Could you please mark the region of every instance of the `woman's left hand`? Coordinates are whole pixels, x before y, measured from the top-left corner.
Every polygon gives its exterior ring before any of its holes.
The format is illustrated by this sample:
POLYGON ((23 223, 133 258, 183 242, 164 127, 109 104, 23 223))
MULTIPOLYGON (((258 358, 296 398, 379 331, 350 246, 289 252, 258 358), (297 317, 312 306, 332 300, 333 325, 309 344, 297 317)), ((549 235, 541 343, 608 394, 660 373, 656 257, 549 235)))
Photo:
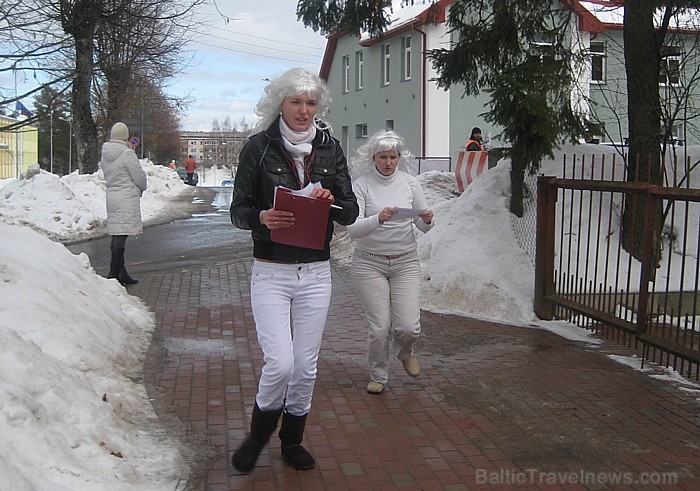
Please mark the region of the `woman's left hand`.
POLYGON ((431 223, 434 216, 434 214, 432 210, 428 209, 418 215, 426 224, 430 224, 431 223))

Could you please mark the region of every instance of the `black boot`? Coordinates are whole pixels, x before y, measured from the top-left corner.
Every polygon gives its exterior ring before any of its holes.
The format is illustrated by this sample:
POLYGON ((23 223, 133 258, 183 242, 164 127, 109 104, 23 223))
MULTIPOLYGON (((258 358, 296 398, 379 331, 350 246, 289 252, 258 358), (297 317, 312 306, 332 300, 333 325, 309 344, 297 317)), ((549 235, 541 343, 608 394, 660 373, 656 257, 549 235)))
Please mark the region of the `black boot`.
POLYGON ((110 247, 111 255, 109 278, 114 278, 118 279, 119 283, 124 286, 138 283, 138 280, 131 277, 126 270, 125 265, 125 246, 128 236, 124 235, 116 235, 112 237, 110 247))
POLYGON ((121 283, 120 276, 121 272, 124 267, 124 256, 125 250, 123 237, 117 236, 112 236, 110 248, 111 253, 110 266, 110 270, 108 275, 108 279, 115 278, 121 283))
POLYGON ((301 416, 295 416, 291 415, 285 411, 283 414, 281 428, 279 434, 281 441, 281 448, 282 454, 286 462, 296 469, 301 470, 307 470, 315 467, 315 461, 313 457, 301 444, 308 414, 301 416))
MULTIPOLYGON (((116 278, 118 280, 121 268, 121 263, 119 257, 115 254, 113 250, 112 251, 110 263, 110 268, 108 276, 108 279, 116 278)), ((121 261, 123 261, 123 252, 122 250, 121 261)))
POLYGON ((122 261, 122 266, 118 277, 118 281, 123 285, 130 285, 138 283, 138 280, 131 277, 130 276, 127 271, 125 267, 123 262, 122 261))
POLYGON ((253 468, 262 449, 268 441, 270 437, 277 427, 278 421, 283 409, 268 411, 262 411, 256 403, 253 410, 251 425, 251 431, 233 455, 232 460, 232 465, 238 470, 242 472, 248 472, 253 468))

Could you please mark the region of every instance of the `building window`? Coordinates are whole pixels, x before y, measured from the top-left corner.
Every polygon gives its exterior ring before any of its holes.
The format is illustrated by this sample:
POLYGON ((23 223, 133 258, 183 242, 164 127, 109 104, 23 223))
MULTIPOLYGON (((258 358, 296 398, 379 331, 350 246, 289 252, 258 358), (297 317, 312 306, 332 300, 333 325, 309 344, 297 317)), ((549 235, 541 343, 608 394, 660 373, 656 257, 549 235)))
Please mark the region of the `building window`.
POLYGON ((660 74, 660 84, 665 85, 680 85, 680 68, 682 52, 680 46, 667 46, 663 49, 662 56, 660 74))
POLYGON ((666 144, 682 145, 684 143, 683 136, 683 127, 681 123, 676 123, 669 128, 666 124, 662 125, 662 139, 666 136, 666 144), (669 131, 667 136, 666 132, 669 131))
POLYGON ((361 90, 363 87, 364 72, 363 51, 356 51, 356 90, 361 90))
POLYGON ((591 66, 591 82, 596 83, 605 83, 606 71, 606 50, 605 43, 599 42, 593 42, 590 44, 591 66))
POLYGON ((356 130, 355 134, 356 133, 355 137, 359 139, 360 138, 367 138, 368 133, 367 124, 365 123, 363 124, 356 124, 355 128, 356 130))
POLYGON ((350 69, 349 56, 342 56, 342 67, 343 71, 342 78, 342 92, 346 94, 349 90, 350 73, 350 69))
POLYGON ((390 85, 390 44, 387 43, 382 45, 382 81, 383 85, 390 85))
POLYGON ((549 34, 545 34, 537 40, 530 43, 530 50, 529 57, 541 64, 545 64, 549 60, 553 58, 555 45, 553 36, 549 34))
POLYGON ((385 125, 386 132, 387 131, 393 131, 394 129, 394 120, 386 120, 385 125))
POLYGON ((411 80, 411 36, 406 36, 402 38, 402 49, 403 53, 402 60, 402 76, 403 80, 411 80))

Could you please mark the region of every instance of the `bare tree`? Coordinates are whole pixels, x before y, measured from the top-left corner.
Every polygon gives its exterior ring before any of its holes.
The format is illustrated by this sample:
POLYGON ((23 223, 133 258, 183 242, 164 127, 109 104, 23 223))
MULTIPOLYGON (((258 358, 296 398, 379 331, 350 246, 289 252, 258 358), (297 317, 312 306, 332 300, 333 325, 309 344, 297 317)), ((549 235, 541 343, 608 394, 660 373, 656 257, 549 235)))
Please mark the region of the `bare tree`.
POLYGON ((104 114, 108 122, 120 119, 122 108, 128 104, 127 91, 135 91, 135 85, 145 81, 147 86, 151 85, 150 80, 165 80, 180 72, 192 60, 182 56, 183 49, 188 39, 187 30, 196 28, 197 23, 193 16, 195 7, 201 4, 203 0, 176 2, 164 0, 131 0, 129 9, 121 13, 116 18, 99 23, 96 34, 96 44, 97 62, 101 78, 105 81, 107 97, 104 114))
POLYGON ((184 45, 184 33, 194 22, 193 11, 206 0, 0 0, 0 41, 12 49, 2 56, 0 70, 30 70, 43 84, 27 93, 10 95, 7 89, 3 87, 1 104, 8 104, 61 81, 69 81, 71 85, 71 104, 77 151, 76 157, 82 173, 96 170, 98 134, 95 116, 99 112, 95 106, 95 81, 98 76, 106 80, 107 97, 102 100, 118 114, 120 102, 130 92, 135 81, 153 77, 162 79, 173 75, 167 64, 178 58, 179 51, 184 45))
MULTIPOLYGON (((71 76, 65 69, 63 53, 70 45, 70 40, 55 24, 53 20, 41 15, 36 15, 36 3, 20 0, 0 0, 0 73, 11 74, 14 83, 9 86, 0 86, 0 106, 13 110, 17 102, 39 93, 48 87, 59 85, 59 92, 70 80, 71 76), (26 84, 28 78, 39 83, 26 84)), ((4 131, 14 131, 25 125, 37 123, 38 117, 35 113, 34 117, 26 119, 15 124, 4 127, 4 131)))

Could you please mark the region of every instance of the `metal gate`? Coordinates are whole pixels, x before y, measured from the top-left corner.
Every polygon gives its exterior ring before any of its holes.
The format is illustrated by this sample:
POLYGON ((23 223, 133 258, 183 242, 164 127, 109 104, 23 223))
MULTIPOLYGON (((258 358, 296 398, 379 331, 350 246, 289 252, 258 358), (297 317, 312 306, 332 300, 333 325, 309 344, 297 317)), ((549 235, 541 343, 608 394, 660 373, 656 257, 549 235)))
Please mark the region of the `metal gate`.
POLYGON ((669 366, 689 377, 700 378, 700 311, 699 278, 700 190, 674 187, 660 187, 648 184, 584 179, 569 179, 540 176, 537 183, 537 222, 535 272, 535 313, 542 319, 560 318, 570 320, 590 329, 604 331, 628 344, 641 344, 644 358, 669 366), (622 210, 636 202, 646 203, 642 258, 638 261, 622 247, 622 210))

